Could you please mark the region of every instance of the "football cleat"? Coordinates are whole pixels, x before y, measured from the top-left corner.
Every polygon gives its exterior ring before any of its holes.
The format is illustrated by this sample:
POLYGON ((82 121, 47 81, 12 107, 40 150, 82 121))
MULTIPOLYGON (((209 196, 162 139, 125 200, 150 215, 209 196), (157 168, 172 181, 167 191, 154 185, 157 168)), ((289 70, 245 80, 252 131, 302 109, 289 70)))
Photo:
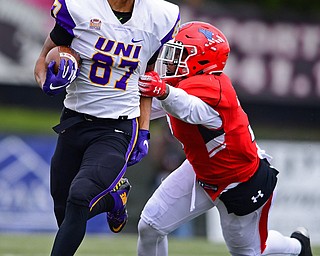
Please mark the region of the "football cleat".
POLYGON ((292 233, 290 237, 293 238, 297 239, 301 244, 302 247, 299 256, 312 256, 312 254, 310 240, 309 234, 307 229, 303 227, 299 227, 292 233))
POLYGON ((114 207, 112 211, 108 212, 107 213, 107 220, 110 230, 115 233, 119 233, 124 227, 127 223, 128 217, 126 206, 127 200, 131 186, 127 178, 122 178, 115 187, 110 193, 111 195, 114 199, 114 207))

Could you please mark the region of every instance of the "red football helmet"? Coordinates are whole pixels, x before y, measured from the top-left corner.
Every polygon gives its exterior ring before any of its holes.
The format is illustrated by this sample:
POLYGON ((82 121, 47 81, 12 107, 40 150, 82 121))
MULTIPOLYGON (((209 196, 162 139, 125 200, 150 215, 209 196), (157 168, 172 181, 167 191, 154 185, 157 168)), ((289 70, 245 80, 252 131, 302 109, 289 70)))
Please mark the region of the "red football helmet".
POLYGON ((165 78, 189 77, 198 74, 205 74, 222 72, 226 64, 230 50, 229 44, 224 34, 217 28, 210 24, 202 22, 194 21, 182 25, 173 42, 169 42, 164 45, 157 61, 156 69, 160 76, 160 77, 165 78))

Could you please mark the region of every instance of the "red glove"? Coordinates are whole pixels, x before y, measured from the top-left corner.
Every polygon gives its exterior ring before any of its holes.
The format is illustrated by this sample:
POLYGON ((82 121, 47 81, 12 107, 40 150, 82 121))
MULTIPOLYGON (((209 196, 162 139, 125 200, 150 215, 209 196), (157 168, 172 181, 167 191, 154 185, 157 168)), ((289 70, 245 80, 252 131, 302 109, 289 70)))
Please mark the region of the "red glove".
POLYGON ((146 72, 145 75, 140 76, 138 83, 139 89, 142 96, 149 97, 159 97, 163 96, 166 92, 166 83, 162 80, 160 78, 157 72, 153 71, 149 71, 151 72, 146 72))

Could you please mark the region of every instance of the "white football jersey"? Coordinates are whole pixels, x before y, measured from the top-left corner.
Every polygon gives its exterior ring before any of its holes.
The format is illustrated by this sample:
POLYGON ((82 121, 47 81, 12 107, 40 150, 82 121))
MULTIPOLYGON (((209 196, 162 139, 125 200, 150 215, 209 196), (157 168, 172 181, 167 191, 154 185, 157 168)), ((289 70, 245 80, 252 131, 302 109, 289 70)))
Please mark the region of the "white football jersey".
POLYGON ((132 16, 126 23, 122 24, 114 14, 107 0, 55 0, 51 10, 56 22, 74 36, 71 47, 79 53, 83 61, 80 74, 76 80, 67 87, 67 93, 64 103, 66 107, 75 111, 103 118, 112 118, 116 119, 120 116, 128 116, 128 118, 134 118, 140 115, 139 103, 140 97, 138 86, 138 80, 140 75, 144 74, 148 61, 161 46, 174 37, 179 27, 180 17, 178 6, 162 0, 135 0, 132 16))

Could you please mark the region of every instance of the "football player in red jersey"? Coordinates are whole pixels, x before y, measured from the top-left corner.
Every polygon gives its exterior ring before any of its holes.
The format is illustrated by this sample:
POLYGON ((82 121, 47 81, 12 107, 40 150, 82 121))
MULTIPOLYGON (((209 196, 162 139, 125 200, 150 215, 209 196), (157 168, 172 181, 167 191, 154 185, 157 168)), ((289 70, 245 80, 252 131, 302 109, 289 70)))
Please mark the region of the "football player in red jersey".
POLYGON ((230 50, 227 39, 223 33, 210 24, 199 22, 191 22, 182 26, 174 41, 166 44, 159 58, 161 79, 157 72, 150 72, 140 78, 139 85, 142 95, 157 98, 153 100, 155 113, 158 118, 161 108, 166 112, 173 135, 182 143, 186 158, 185 162, 168 176, 157 189, 144 207, 138 226, 139 235, 138 242, 138 256, 168 256, 168 246, 167 235, 184 223, 204 213, 214 207, 218 208, 224 238, 231 255, 243 256, 264 255, 312 255, 308 231, 302 227, 293 232, 291 237, 286 237, 274 230, 268 230, 268 216, 277 180, 278 171, 269 164, 270 157, 258 147, 246 114, 242 109, 230 79, 223 72, 230 50))

